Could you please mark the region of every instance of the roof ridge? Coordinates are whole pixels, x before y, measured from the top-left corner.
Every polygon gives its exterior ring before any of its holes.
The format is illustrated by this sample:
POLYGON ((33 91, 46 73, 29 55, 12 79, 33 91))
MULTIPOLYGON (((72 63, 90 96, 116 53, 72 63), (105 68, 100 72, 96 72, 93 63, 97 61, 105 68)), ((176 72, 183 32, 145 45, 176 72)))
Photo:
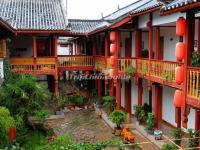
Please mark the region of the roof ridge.
MULTIPOLYGON (((138 0, 134 2, 121 8, 117 10, 112 13, 111 13, 108 15, 102 18, 110 17, 108 16, 110 16, 117 12, 122 10, 125 9, 130 6, 138 3, 142 1, 143 0, 138 0)), ((147 0, 147 2, 151 1, 152 0, 147 0)))
POLYGON ((90 22, 101 21, 105 21, 101 19, 67 19, 70 21, 84 21, 82 22, 86 21, 90 22))

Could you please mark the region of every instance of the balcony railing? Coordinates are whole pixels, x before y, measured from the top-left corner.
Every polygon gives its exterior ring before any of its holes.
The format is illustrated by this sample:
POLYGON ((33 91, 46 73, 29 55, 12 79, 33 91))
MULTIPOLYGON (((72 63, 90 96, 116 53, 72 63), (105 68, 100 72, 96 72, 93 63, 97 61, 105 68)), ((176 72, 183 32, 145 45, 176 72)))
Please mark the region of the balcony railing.
MULTIPOLYGON (((106 69, 106 64, 106 60, 104 56, 94 56, 94 66, 97 70, 97 67, 99 71, 102 71, 106 69)), ((108 61, 107 61, 108 64, 110 62, 108 61)))
POLYGON ((189 68, 187 78, 187 93, 188 97, 198 100, 198 101, 200 105, 200 68, 191 68, 193 67, 189 68))
POLYGON ((148 59, 137 59, 136 61, 136 65, 137 73, 143 75, 147 75, 147 74, 149 71, 149 63, 148 59))
POLYGON ((165 80, 169 82, 174 82, 175 80, 175 69, 178 65, 179 66, 183 64, 176 62, 156 60, 152 60, 151 63, 150 68, 151 66, 150 71, 150 76, 152 76, 160 79, 165 80))
POLYGON ((121 72, 126 72, 126 68, 130 67, 131 66, 135 68, 136 68, 136 59, 134 58, 122 58, 118 59, 118 71, 121 72))
POLYGON ((11 64, 11 68, 14 73, 21 74, 43 74, 41 73, 48 74, 46 73, 50 74, 55 72, 55 58, 53 57, 47 57, 43 58, 36 58, 34 61, 34 58, 11 58, 10 60, 11 64))
POLYGON ((61 56, 63 57, 58 57, 58 67, 69 68, 78 67, 82 67, 93 66, 93 56, 61 56))

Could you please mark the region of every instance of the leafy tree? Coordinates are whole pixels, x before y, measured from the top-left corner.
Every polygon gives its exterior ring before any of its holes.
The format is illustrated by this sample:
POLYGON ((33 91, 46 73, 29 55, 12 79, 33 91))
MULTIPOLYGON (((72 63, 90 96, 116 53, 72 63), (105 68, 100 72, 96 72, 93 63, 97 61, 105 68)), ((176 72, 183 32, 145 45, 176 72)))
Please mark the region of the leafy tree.
POLYGON ((3 85, 0 89, 0 105, 6 107, 10 110, 11 114, 15 115, 17 114, 23 117, 24 120, 27 121, 28 115, 35 115, 35 112, 39 110, 44 109, 43 108, 48 97, 47 90, 47 89, 43 84, 36 82, 34 77, 33 76, 23 75, 16 75, 12 78, 8 79, 3 85))

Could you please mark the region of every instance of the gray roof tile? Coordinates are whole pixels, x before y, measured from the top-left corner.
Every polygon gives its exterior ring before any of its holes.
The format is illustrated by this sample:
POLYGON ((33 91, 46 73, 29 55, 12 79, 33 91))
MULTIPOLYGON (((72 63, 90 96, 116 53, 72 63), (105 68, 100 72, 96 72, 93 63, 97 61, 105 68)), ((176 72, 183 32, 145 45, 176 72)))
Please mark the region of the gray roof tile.
POLYGON ((198 0, 175 0, 171 2, 172 3, 167 4, 162 7, 161 11, 165 11, 170 10, 184 6, 194 3, 200 1, 198 0))
POLYGON ((67 28, 67 19, 66 14, 65 14, 61 4, 61 0, 0 0, 0 17, 8 24, 12 27, 17 30, 66 30, 67 28))

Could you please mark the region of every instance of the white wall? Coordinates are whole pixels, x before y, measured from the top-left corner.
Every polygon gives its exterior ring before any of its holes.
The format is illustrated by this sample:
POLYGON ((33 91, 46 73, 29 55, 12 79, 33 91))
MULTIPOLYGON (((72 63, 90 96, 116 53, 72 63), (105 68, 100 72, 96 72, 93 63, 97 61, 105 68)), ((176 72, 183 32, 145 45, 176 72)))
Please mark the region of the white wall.
POLYGON ((69 51, 69 47, 61 47, 59 44, 58 47, 58 55, 70 55, 69 51))
POLYGON ((170 87, 164 86, 163 87, 163 96, 162 111, 162 116, 163 120, 164 120, 171 124, 175 126, 177 125, 175 121, 175 108, 173 102, 175 89, 170 87))
POLYGON ((190 110, 190 112, 188 116, 188 129, 195 129, 195 111, 192 107, 190 110))
POLYGON ((3 65, 3 59, 0 58, 0 79, 4 78, 3 65))
POLYGON ((125 108, 125 80, 121 80, 121 106, 125 108))
POLYGON ((149 20, 149 14, 144 14, 146 15, 139 16, 139 24, 138 25, 140 29, 146 28, 147 24, 147 23, 149 20))
POLYGON ((165 28, 161 28, 161 32, 160 30, 161 36, 164 36, 164 52, 163 56, 164 55, 163 59, 166 60, 172 61, 176 61, 175 52, 176 43, 179 42, 179 38, 180 37, 176 36, 176 28, 174 27, 163 27, 165 28))
POLYGON ((142 97, 142 104, 146 103, 149 104, 149 97, 148 84, 147 80, 141 80, 143 81, 142 84, 143 88, 142 97))
POLYGON ((130 32, 121 32, 121 45, 122 43, 120 53, 120 57, 125 57, 125 42, 126 38, 130 38, 130 32))
POLYGON ((136 105, 138 105, 138 86, 136 85, 134 80, 132 80, 131 85, 131 103, 132 107, 131 105, 132 113, 133 115, 134 113, 134 109, 132 108, 136 105))
POLYGON ((169 23, 176 22, 178 18, 182 16, 185 17, 185 13, 179 13, 181 12, 170 14, 171 15, 160 16, 160 12, 158 11, 154 12, 153 13, 153 23, 152 21, 153 26, 158 25, 166 24, 169 23))
POLYGON ((149 48, 149 33, 147 32, 142 32, 142 41, 144 46, 141 48, 148 50, 149 48))
POLYGON ((33 40, 31 36, 18 36, 20 37, 15 37, 13 40, 11 50, 11 54, 14 56, 29 57, 33 57, 33 49, 32 51, 33 44, 33 40), (16 48, 25 48, 28 50, 24 51, 20 51, 20 52, 18 51, 17 53, 16 48))

